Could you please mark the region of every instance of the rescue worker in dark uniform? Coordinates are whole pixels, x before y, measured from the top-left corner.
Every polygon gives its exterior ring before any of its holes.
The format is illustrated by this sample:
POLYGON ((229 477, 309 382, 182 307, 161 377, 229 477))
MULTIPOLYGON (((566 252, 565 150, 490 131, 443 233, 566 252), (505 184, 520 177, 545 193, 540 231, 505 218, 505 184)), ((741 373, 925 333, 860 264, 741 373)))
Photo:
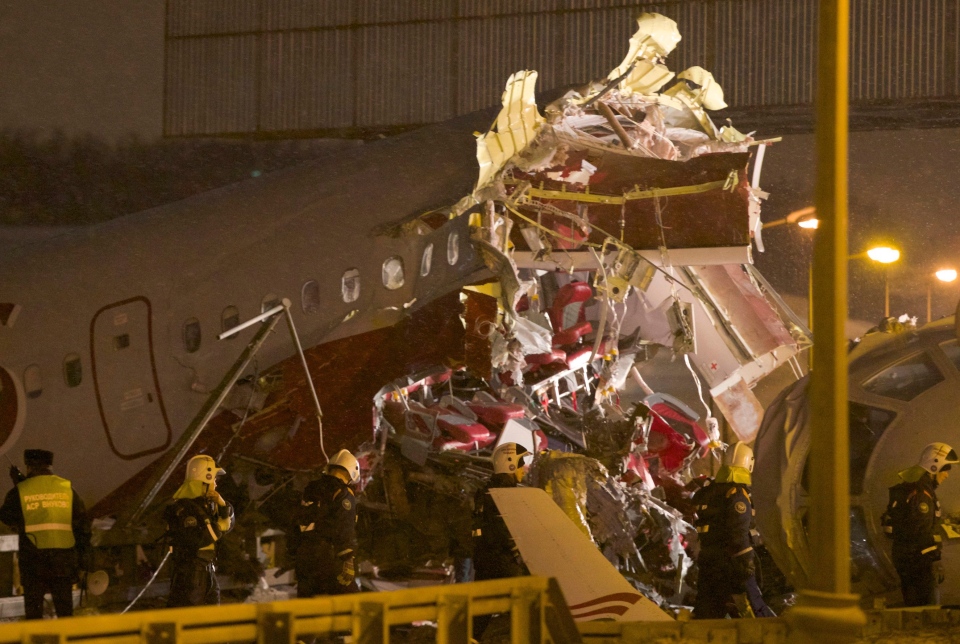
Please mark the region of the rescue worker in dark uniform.
POLYGON ((26 619, 43 619, 44 593, 51 593, 57 617, 67 617, 73 614, 72 586, 78 579, 81 567, 89 567, 90 541, 90 525, 82 502, 69 481, 52 474, 53 452, 41 449, 28 449, 23 453, 28 475, 23 476, 14 465, 10 471, 15 487, 8 493, 0 510, 0 521, 19 531, 19 563, 26 619))
POLYGON ((728 617, 749 617, 751 612, 757 617, 774 617, 774 613, 764 602, 756 577, 756 561, 751 534, 754 513, 750 495, 751 477, 754 461, 753 450, 744 443, 738 443, 725 454, 725 464, 721 467, 713 481, 698 490, 693 498, 697 516, 696 523, 700 548, 697 561, 699 570, 697 594, 693 615, 693 619, 718 619, 728 617))
POLYGON ((356 499, 351 486, 360 480, 360 468, 357 459, 347 450, 343 449, 333 456, 319 479, 310 482, 304 489, 300 505, 295 514, 295 522, 287 540, 288 552, 292 556, 297 582, 297 594, 300 598, 351 593, 356 590, 355 579, 356 526, 357 516, 356 499))
POLYGON ((901 482, 889 488, 889 502, 881 521, 887 536, 892 539, 892 558, 900 579, 905 606, 918 606, 939 604, 938 585, 943 582, 941 563, 941 537, 938 533, 941 519, 941 509, 935 490, 947 477, 952 465, 960 462, 957 454, 948 444, 932 442, 923 449, 918 464, 899 473, 901 482))
POLYGON ((167 607, 218 605, 220 601, 220 591, 216 576, 216 544, 234 525, 234 508, 216 491, 216 477, 225 473, 209 455, 198 455, 189 460, 186 470, 185 481, 173 495, 174 501, 163 511, 171 544, 171 581, 167 607))
POLYGON ((490 493, 490 489, 516 487, 522 479, 532 455, 526 448, 513 442, 499 445, 492 455, 494 473, 485 487, 477 492, 474 506, 473 555, 476 581, 523 576, 528 574, 511 535, 490 493))

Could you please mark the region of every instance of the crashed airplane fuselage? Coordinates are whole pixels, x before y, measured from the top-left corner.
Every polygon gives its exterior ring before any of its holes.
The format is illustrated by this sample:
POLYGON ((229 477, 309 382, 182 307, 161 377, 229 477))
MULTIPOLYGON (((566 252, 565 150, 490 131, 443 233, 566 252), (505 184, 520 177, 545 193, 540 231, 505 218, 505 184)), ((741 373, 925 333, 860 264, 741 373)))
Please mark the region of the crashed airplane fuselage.
MULTIPOLYGON (((471 402, 565 407, 616 406, 617 393, 648 346, 662 346, 687 360, 692 378, 701 380, 739 438, 753 439, 762 411, 750 388, 806 345, 807 333, 750 264, 750 248, 759 230, 761 144, 729 127, 716 129, 705 111, 722 107, 722 92, 709 73, 695 66, 674 77, 662 62, 680 39, 672 20, 644 13, 624 63, 608 76, 539 109, 534 95, 535 72, 518 72, 509 79, 501 108, 462 117, 180 202, 5 253, 0 262, 5 277, 0 295, 0 454, 43 445, 58 451, 57 465, 100 515, 118 512, 139 493, 151 470, 189 424, 256 330, 243 330, 240 342, 214 340, 218 333, 288 298, 323 412, 322 437, 302 366, 285 334, 271 337, 196 447, 264 468, 307 472, 322 466, 325 452, 379 438, 371 425, 371 400, 386 403, 381 387, 421 368, 446 364, 481 375, 496 394, 513 390, 513 398, 471 402), (475 141, 469 135, 494 121, 495 127, 475 141)), ((673 472, 720 445, 715 423, 665 396, 648 403, 681 424, 686 437, 672 443, 673 472)), ((430 447, 483 454, 499 433, 510 416, 467 418, 485 427, 471 434, 423 403, 430 447)), ((646 461, 654 456, 646 438, 669 434, 664 415, 661 429, 651 428, 630 449, 631 470, 647 486, 652 484, 646 461)), ((394 402, 410 406, 400 390, 394 402)), ((463 419, 467 407, 451 401, 463 419)))

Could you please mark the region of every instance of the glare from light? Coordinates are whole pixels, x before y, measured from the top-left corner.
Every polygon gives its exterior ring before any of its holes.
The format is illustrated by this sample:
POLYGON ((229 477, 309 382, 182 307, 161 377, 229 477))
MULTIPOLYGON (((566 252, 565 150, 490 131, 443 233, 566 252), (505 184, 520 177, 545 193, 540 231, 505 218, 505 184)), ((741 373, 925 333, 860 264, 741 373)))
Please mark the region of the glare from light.
POLYGON ((958 274, 957 270, 953 269, 942 269, 935 272, 937 279, 943 282, 952 282, 957 279, 958 274))
POLYGON ((888 247, 877 247, 867 250, 867 254, 870 259, 882 263, 892 263, 896 261, 900 258, 900 251, 896 249, 888 247))
POLYGON ((809 229, 817 229, 819 222, 817 218, 812 217, 810 218, 801 220, 796 223, 802 228, 809 229))

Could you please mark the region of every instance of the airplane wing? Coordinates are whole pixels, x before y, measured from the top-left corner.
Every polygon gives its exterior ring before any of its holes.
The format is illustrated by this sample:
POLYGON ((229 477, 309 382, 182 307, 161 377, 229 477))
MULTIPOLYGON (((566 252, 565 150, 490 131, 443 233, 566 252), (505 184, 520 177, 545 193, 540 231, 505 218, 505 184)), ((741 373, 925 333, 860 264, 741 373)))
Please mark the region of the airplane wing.
POLYGON ((543 490, 536 488, 498 488, 490 491, 531 574, 556 578, 576 621, 611 619, 615 621, 665 621, 673 619, 653 602, 641 594, 625 579, 543 490))

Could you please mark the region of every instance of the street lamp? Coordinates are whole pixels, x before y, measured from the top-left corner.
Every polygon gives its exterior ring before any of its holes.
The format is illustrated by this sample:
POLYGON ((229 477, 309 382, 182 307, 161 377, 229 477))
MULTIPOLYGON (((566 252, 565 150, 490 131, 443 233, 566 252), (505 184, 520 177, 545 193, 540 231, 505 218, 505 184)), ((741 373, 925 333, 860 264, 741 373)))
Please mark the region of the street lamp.
MULTIPOLYGON (((901 254, 899 250, 888 246, 878 246, 869 249, 865 252, 854 255, 848 257, 848 260, 859 259, 865 257, 882 264, 889 264, 898 261, 901 254)), ((890 313, 889 300, 889 269, 884 270, 884 294, 885 300, 884 317, 889 317, 890 313)))
POLYGON ((813 229, 817 228, 818 224, 815 207, 810 206, 790 212, 786 217, 763 224, 761 229, 766 229, 787 224, 796 224, 804 228, 813 229))
POLYGON ((900 251, 891 247, 881 246, 872 248, 866 251, 867 256, 872 260, 886 264, 896 262, 900 257, 900 251))
MULTIPOLYGON (((935 278, 943 283, 950 283, 956 280, 958 275, 957 270, 952 268, 942 268, 934 273, 935 278)), ((932 281, 928 281, 927 288, 927 323, 930 324, 932 317, 932 308, 931 304, 932 300, 932 281)))

